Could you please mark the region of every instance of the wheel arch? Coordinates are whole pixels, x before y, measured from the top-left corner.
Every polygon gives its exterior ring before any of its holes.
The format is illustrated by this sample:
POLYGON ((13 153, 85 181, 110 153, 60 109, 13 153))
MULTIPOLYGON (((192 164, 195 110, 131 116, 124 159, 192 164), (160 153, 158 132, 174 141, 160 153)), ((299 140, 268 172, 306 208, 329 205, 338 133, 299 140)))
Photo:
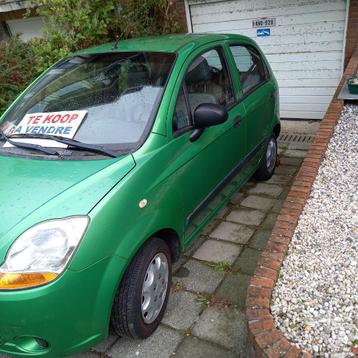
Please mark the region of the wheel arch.
POLYGON ((273 131, 273 132, 276 138, 277 139, 281 131, 281 125, 282 124, 278 123, 274 126, 273 131))
POLYGON ((161 239, 166 242, 171 252, 172 257, 172 261, 174 262, 178 261, 182 251, 182 248, 179 236, 177 232, 173 229, 169 228, 165 228, 158 231, 154 233, 151 237, 155 237, 161 239))

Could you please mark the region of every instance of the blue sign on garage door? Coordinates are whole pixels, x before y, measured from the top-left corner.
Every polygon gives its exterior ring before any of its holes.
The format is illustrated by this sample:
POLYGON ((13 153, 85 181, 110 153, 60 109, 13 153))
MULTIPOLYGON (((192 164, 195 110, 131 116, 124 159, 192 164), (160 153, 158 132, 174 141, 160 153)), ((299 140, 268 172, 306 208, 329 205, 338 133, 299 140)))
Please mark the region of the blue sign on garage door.
POLYGON ((257 37, 261 37, 270 36, 271 32, 271 29, 270 28, 267 28, 263 29, 257 29, 257 37))

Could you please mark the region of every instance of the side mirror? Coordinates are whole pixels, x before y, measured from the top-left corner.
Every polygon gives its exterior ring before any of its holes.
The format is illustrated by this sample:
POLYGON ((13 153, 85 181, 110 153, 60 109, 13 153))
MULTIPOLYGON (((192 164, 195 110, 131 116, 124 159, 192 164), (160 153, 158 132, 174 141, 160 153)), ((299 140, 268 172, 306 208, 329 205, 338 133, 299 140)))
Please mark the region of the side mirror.
POLYGON ((205 128, 223 123, 228 119, 228 113, 225 107, 217 104, 207 103, 203 103, 196 108, 194 112, 194 126, 195 130, 193 132, 190 137, 190 141, 194 141, 200 137, 205 128))

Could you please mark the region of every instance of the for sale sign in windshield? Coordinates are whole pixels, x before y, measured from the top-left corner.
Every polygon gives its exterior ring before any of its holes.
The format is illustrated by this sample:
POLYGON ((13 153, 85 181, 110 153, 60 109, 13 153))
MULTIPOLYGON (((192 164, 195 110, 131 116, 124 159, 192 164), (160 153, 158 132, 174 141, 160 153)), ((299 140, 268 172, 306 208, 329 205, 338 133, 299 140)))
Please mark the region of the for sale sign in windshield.
MULTIPOLYGON (((29 135, 29 136, 43 135, 58 136, 73 139, 88 111, 60 111, 62 112, 36 113, 26 114, 25 116, 18 125, 11 128, 6 131, 8 136, 19 134, 24 136, 29 135)), ((42 146, 55 147, 67 147, 67 145, 53 141, 54 140, 31 138, 14 138, 14 141, 19 142, 23 142, 42 145, 42 146)), ((11 143, 6 143, 3 147, 11 147, 11 143)))

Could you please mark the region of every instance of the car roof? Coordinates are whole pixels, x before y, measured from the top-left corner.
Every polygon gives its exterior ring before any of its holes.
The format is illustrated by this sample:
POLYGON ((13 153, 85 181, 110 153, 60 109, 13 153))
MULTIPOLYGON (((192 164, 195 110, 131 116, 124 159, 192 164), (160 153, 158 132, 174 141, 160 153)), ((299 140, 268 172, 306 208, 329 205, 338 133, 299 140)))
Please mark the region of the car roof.
POLYGON ((188 45, 192 45, 194 47, 198 47, 207 43, 221 40, 234 39, 238 40, 242 39, 249 40, 246 36, 231 34, 206 34, 177 34, 154 36, 143 37, 125 40, 119 40, 116 49, 113 49, 115 42, 113 42, 102 45, 77 52, 74 54, 82 54, 80 55, 88 54, 110 52, 115 51, 119 52, 136 51, 161 52, 176 52, 188 45))

